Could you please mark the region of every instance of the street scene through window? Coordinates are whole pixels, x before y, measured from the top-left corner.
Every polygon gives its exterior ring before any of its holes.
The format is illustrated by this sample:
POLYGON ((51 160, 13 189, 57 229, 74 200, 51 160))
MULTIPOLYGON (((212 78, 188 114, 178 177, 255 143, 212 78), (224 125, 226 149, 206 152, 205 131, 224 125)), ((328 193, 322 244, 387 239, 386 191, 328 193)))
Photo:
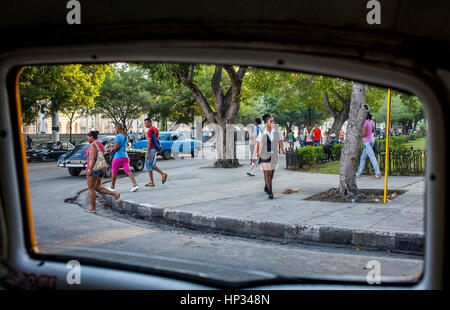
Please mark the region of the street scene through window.
POLYGON ((427 123, 422 102, 413 94, 335 77, 258 68, 244 65, 155 63, 110 63, 98 64, 38 65, 24 67, 19 82, 22 117, 34 227, 40 253, 63 255, 74 259, 91 258, 102 261, 198 276, 212 281, 236 283, 268 279, 272 276, 333 278, 357 280, 374 285, 387 282, 417 282, 421 277, 424 263, 425 221, 425 172, 427 157, 427 123))

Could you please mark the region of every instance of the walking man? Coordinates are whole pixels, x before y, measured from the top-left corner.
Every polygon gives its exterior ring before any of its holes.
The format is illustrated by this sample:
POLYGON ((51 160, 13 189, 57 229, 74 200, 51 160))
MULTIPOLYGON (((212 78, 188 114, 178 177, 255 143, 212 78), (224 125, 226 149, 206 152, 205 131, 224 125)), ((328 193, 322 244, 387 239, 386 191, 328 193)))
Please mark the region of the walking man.
POLYGON ((129 140, 132 145, 134 142, 135 137, 132 131, 131 131, 129 135, 129 140))
POLYGON ((250 149, 250 153, 251 159, 250 157, 251 168, 249 172, 247 172, 247 175, 251 176, 255 176, 254 172, 258 164, 258 162, 257 161, 253 162, 252 161, 256 153, 255 151, 256 139, 258 137, 259 133, 261 130, 261 119, 257 117, 254 121, 254 128, 251 136, 249 141, 250 149))
POLYGON ((33 141, 31 137, 28 135, 27 136, 26 140, 27 148, 27 149, 31 149, 33 145, 33 141))
POLYGON ((147 171, 148 171, 150 182, 144 186, 155 186, 153 176, 153 170, 155 170, 162 175, 162 184, 166 183, 167 177, 167 173, 164 173, 161 169, 156 166, 156 155, 157 151, 156 150, 155 143, 159 143, 159 130, 155 127, 152 126, 152 122, 148 117, 144 121, 145 127, 149 129, 148 132, 148 141, 145 165, 147 171))
POLYGON ((306 146, 305 145, 305 136, 304 131, 302 128, 299 132, 299 139, 300 147, 306 146))
POLYGON ((364 168, 367 155, 370 159, 375 172, 375 178, 380 179, 381 177, 381 172, 374 153, 373 148, 375 143, 373 137, 374 128, 373 127, 372 116, 369 112, 364 123, 363 133, 364 147, 360 160, 360 164, 357 172, 355 177, 361 177, 362 172, 364 168))
POLYGON ((318 124, 315 124, 315 126, 313 130, 314 138, 314 145, 319 146, 320 146, 321 142, 321 138, 322 134, 320 128, 319 129, 318 124))
POLYGON ((120 168, 123 167, 124 172, 128 175, 132 182, 133 186, 130 192, 136 192, 139 188, 133 175, 130 169, 129 164, 130 160, 127 154, 126 147, 127 147, 128 139, 124 133, 122 124, 118 123, 115 126, 115 130, 118 135, 114 139, 114 148, 110 151, 112 151, 111 156, 113 155, 112 166, 112 172, 111 170, 112 178, 110 190, 115 191, 115 183, 117 174, 120 168))

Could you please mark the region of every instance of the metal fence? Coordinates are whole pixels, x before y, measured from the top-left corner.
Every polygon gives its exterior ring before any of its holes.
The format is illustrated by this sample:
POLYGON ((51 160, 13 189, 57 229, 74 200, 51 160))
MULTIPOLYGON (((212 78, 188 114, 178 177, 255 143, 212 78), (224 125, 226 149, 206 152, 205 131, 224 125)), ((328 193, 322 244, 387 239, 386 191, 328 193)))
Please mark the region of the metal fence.
MULTIPOLYGON (((427 152, 426 150, 417 150, 412 148, 409 150, 389 150, 389 166, 388 175, 423 175, 425 172, 425 167, 427 152)), ((286 169, 293 170, 299 170, 298 149, 294 147, 294 149, 286 151, 286 169)), ((385 167, 385 151, 375 151, 375 155, 381 171, 384 175, 385 167)), ((364 171, 371 174, 374 173, 372 164, 367 156, 364 171)), ((334 159, 326 155, 320 162, 325 162, 334 159)))
MULTIPOLYGON (((425 171, 426 155, 426 150, 419 150, 411 149, 409 150, 389 150, 389 160, 388 175, 423 175, 425 171)), ((385 159, 386 151, 376 151, 375 153, 381 172, 384 173, 385 169, 385 159)), ((370 173, 374 172, 371 162, 367 157, 365 165, 365 171, 370 173)))
POLYGON ((299 169, 298 154, 298 148, 294 148, 290 150, 286 150, 286 169, 293 170, 297 170, 299 169))

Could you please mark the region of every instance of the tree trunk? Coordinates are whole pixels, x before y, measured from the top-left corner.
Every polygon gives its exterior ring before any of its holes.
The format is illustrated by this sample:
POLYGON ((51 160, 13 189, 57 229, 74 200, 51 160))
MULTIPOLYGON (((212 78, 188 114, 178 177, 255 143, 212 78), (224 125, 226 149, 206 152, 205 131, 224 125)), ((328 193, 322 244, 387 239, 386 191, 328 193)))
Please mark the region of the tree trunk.
POLYGON ((364 122, 369 111, 369 108, 365 101, 365 85, 353 81, 353 87, 350 104, 349 120, 348 122, 346 139, 342 151, 340 162, 340 177, 338 193, 341 197, 349 201, 353 199, 357 201, 361 196, 357 187, 355 174, 359 161, 359 157, 361 146, 361 141, 364 122))
POLYGON ((234 122, 238 113, 240 106, 240 96, 242 83, 247 67, 242 66, 236 71, 231 65, 223 66, 219 65, 215 67, 215 71, 211 80, 211 88, 215 106, 215 111, 212 110, 206 98, 200 89, 193 81, 194 65, 190 65, 187 73, 180 68, 175 70, 182 82, 192 93, 201 107, 209 124, 216 124, 216 146, 218 158, 215 164, 216 167, 230 168, 239 166, 239 162, 235 155, 234 144, 234 131, 231 126, 234 122), (221 86, 222 76, 223 69, 227 72, 231 81, 231 86, 225 94, 221 86))
POLYGON ((69 123, 70 127, 69 132, 70 136, 69 134, 69 139, 72 144, 72 124, 73 122, 70 118, 69 123))
POLYGON ((308 108, 308 126, 312 127, 310 126, 312 126, 311 113, 311 108, 308 108))
POLYGON ((53 113, 52 118, 52 142, 58 142, 59 140, 59 116, 57 111, 53 113))
POLYGON ((330 135, 334 133, 336 136, 336 138, 338 138, 340 133, 340 131, 343 125, 348 119, 348 111, 347 114, 342 113, 337 116, 334 120, 329 132, 329 134, 325 139, 325 143, 323 144, 327 144, 329 140, 330 135))
POLYGON ((216 146, 218 158, 214 165, 215 167, 228 168, 234 168, 239 167, 239 163, 235 156, 234 133, 233 128, 231 124, 225 124, 223 123, 216 126, 215 134, 217 135, 216 146))
POLYGON ((329 140, 329 136, 333 133, 339 138, 340 131, 344 123, 348 120, 349 116, 350 104, 350 100, 347 100, 341 96, 335 91, 334 91, 339 100, 344 104, 344 108, 339 111, 333 108, 329 102, 328 93, 324 91, 324 103, 327 108, 333 117, 333 123, 330 129, 329 133, 330 134, 326 136, 324 144, 327 144, 329 140))

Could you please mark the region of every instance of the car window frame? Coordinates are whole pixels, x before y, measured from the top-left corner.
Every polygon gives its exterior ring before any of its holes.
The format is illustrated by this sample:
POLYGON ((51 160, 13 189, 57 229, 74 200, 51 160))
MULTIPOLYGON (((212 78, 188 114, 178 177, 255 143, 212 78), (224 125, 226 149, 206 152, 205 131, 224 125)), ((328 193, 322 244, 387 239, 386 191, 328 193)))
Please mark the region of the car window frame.
MULTIPOLYGON (((424 104, 429 125, 428 131, 430 140, 427 146, 431 146, 430 149, 439 149, 438 144, 446 145, 445 123, 443 123, 443 116, 448 114, 442 104, 445 100, 445 92, 436 85, 427 83, 426 77, 418 72, 408 72, 408 74, 393 69, 373 68, 364 63, 354 64, 351 70, 343 68, 346 61, 335 57, 330 57, 337 61, 335 65, 327 60, 328 67, 319 67, 327 73, 333 72, 335 76, 362 81, 376 85, 384 85, 389 84, 391 88, 414 91, 424 104), (362 67, 368 70, 361 74, 362 67), (380 84, 381 76, 385 80, 380 84)), ((425 243, 425 270, 420 282, 410 286, 416 288, 430 288, 439 287, 439 274, 432 270, 443 270, 442 254, 442 240, 443 236, 439 234, 443 228, 443 213, 445 209, 445 175, 448 169, 444 160, 446 154, 445 149, 441 152, 434 152, 427 158, 426 187, 426 223, 427 231, 425 243), (440 163, 438 168, 436 163, 440 163), (432 205, 433 209, 428 208, 432 205)), ((43 62, 38 57, 43 57, 48 62, 50 57, 56 64, 64 58, 64 61, 95 62, 87 56, 70 54, 72 56, 58 54, 59 48, 49 55, 36 54, 14 55, 0 63, 2 71, 0 78, 3 85, 11 83, 11 73, 18 72, 19 68, 25 61, 38 64, 43 62)), ((29 191, 25 198, 16 195, 17 201, 21 201, 20 216, 24 221, 19 222, 15 221, 18 229, 24 229, 23 233, 17 233, 23 236, 24 241, 16 236, 17 245, 15 249, 24 248, 28 256, 28 260, 39 260, 39 254, 26 232, 28 227, 32 226, 30 219, 30 210, 29 191)), ((317 66, 324 63, 324 59, 329 57, 301 55, 297 62, 293 59, 289 60, 290 66, 286 66, 273 64, 269 66, 265 58, 253 58, 252 62, 258 62, 260 67, 264 64, 273 68, 288 69, 297 71, 321 73, 317 66), (306 58, 312 61, 306 62, 306 58)), ((13 177, 11 181, 14 192, 27 191, 27 187, 16 178, 21 171, 26 177, 27 174, 23 167, 11 173, 13 177), (22 183, 21 190, 14 186, 22 183)), ((155 60, 159 52, 153 53, 151 57, 142 54, 132 57, 137 51, 132 51, 119 58, 123 61, 133 59, 144 60, 155 60)), ((16 140, 13 152, 23 159, 24 145, 20 138, 16 140)), ((109 47, 99 53, 104 61, 117 58, 110 54, 113 48, 109 47)), ((234 52, 233 57, 234 63, 247 63, 250 61, 239 57, 239 52, 234 52)), ((171 59, 182 61, 183 49, 178 49, 171 59)), ((10 96, 2 95, 2 101, 11 103, 11 86, 6 93, 10 96)), ((221 57, 222 61, 231 55, 219 51, 215 57, 221 57)), ((218 58, 209 57, 209 63, 218 58)), ((168 59, 159 55, 160 59, 168 59)), ((204 59, 198 62, 205 63, 204 59)), ((289 59, 287 54, 284 58, 289 59)), ((17 134, 12 130, 13 135, 17 134)))

